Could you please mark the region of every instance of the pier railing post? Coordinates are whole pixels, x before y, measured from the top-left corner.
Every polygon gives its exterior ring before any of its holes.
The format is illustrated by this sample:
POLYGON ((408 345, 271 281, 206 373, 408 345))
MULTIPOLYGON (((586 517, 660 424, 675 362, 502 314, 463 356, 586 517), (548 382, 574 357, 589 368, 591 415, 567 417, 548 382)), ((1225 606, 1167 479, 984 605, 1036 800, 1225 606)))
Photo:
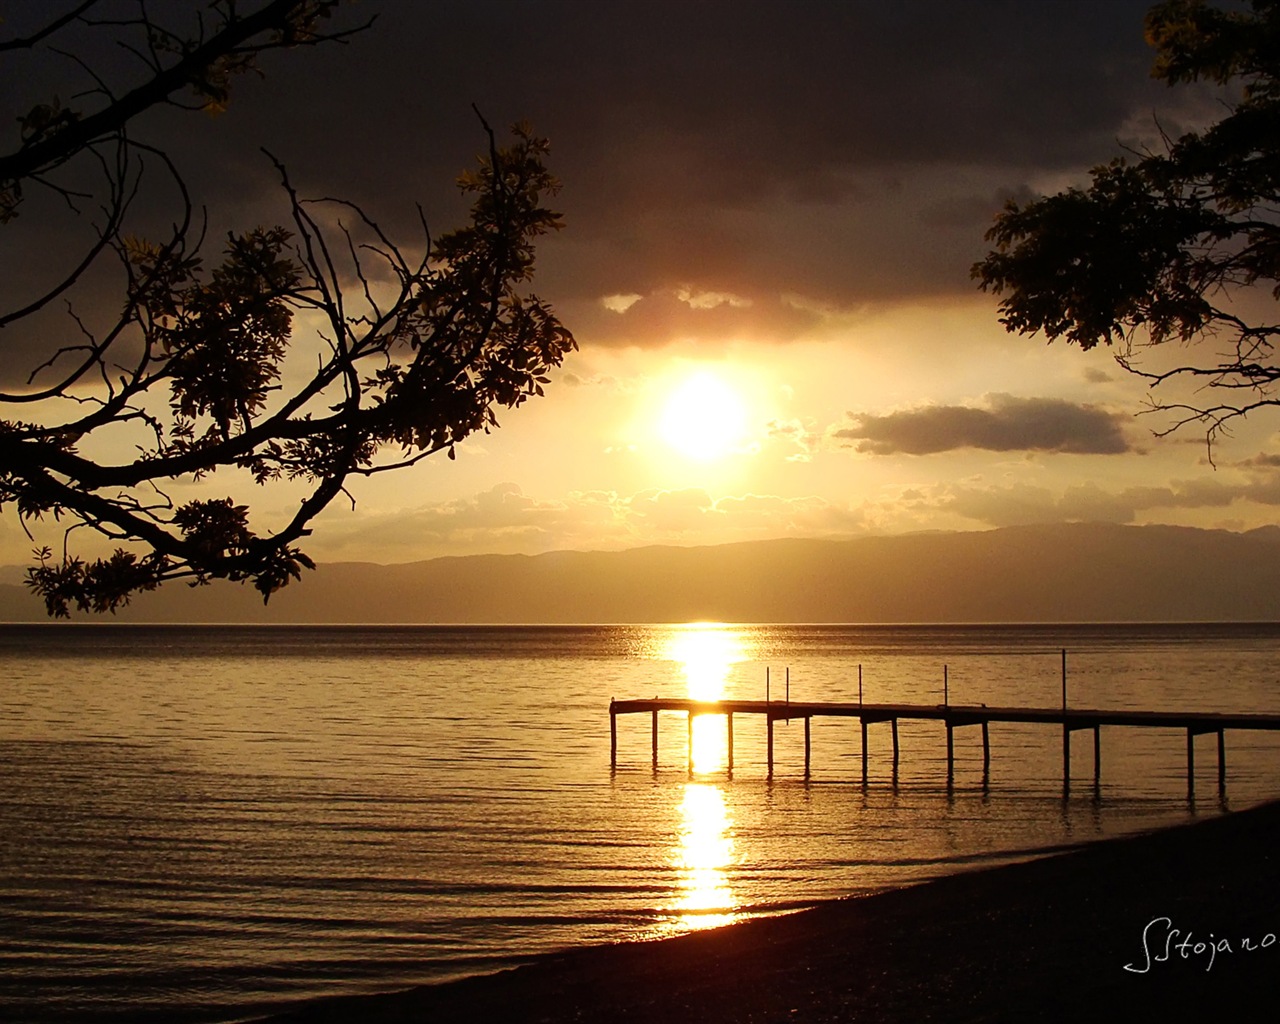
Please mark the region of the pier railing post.
POLYGON ((868 775, 868 724, 865 718, 860 720, 861 724, 861 728, 862 746, 861 750, 862 768, 862 778, 864 785, 867 783, 868 775))
POLYGON ((804 740, 805 762, 804 775, 807 780, 810 775, 810 767, 811 763, 810 754, 810 734, 811 716, 806 715, 804 718, 804 740))
POLYGON ((614 702, 611 697, 610 708, 611 751, 611 769, 616 769, 617 763, 617 717, 614 708, 614 702))
POLYGON ((893 754, 893 777, 896 784, 899 765, 899 750, 898 721, 896 717, 891 719, 893 754))
POLYGON ((1225 794, 1226 783, 1225 764, 1225 748, 1224 729, 1217 729, 1218 751, 1218 777, 1219 795, 1225 794))

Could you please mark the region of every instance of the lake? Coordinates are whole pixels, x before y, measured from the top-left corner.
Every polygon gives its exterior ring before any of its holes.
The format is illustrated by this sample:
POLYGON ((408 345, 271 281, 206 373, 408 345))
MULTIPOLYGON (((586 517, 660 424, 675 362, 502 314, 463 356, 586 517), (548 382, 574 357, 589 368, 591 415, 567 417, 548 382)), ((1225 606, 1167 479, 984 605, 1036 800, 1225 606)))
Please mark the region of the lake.
POLYGON ((100 625, 0 626, 0 1018, 9 1021, 232 1021, 282 1008, 301 998, 395 988, 497 969, 566 945, 663 936, 1029 856, 1035 852, 1240 808, 1280 794, 1280 736, 1229 732, 1227 799, 1217 796, 1215 737, 1197 739, 1197 796, 1187 799, 1185 732, 1103 728, 1101 786, 1094 792, 1092 737, 1076 734, 1070 797, 1062 795, 1061 732, 1049 726, 992 725, 992 770, 984 785, 980 731, 957 729, 954 785, 947 787, 945 730, 939 722, 902 722, 900 774, 892 777, 889 727, 871 725, 866 786, 857 721, 813 720, 811 779, 803 779, 803 723, 776 724, 775 778, 766 779, 764 719, 735 718, 734 772, 726 772, 724 718, 696 718, 691 773, 684 715, 662 715, 658 771, 651 770, 649 716, 619 717, 619 769, 610 771, 610 697, 764 698, 856 701, 860 674, 865 701, 942 703, 965 704, 1059 706, 1064 648, 1071 706, 1280 713, 1280 626, 1006 626, 160 627, 100 625))

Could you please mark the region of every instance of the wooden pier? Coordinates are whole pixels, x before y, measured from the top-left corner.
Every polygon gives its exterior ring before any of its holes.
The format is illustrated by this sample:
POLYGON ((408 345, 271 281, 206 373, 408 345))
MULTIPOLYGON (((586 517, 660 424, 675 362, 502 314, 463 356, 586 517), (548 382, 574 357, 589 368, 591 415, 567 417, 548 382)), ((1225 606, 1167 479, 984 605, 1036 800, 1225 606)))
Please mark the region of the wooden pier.
POLYGON ((689 698, 651 698, 610 701, 611 767, 617 767, 617 716, 644 713, 652 715, 652 758, 655 771, 658 763, 658 712, 663 711, 684 712, 688 720, 690 772, 692 768, 693 718, 703 715, 722 715, 726 718, 728 771, 733 769, 733 720, 735 715, 763 715, 766 719, 768 777, 773 778, 775 721, 804 720, 804 775, 809 777, 811 764, 810 720, 815 717, 858 718, 862 728, 862 775, 865 784, 868 770, 867 735, 868 725, 888 722, 892 730, 894 778, 899 764, 898 720, 940 720, 946 727, 948 785, 954 777, 954 729, 966 726, 978 726, 982 729, 984 781, 988 778, 990 763, 989 723, 1025 723, 1058 726, 1062 731, 1063 779, 1064 793, 1070 788, 1070 745, 1072 732, 1092 729, 1094 744, 1094 786, 1101 784, 1101 726, 1186 729, 1188 793, 1194 795, 1194 737, 1204 734, 1217 734, 1218 791, 1226 791, 1226 730, 1280 731, 1280 715, 1141 711, 1088 709, 892 704, 750 700, 697 701, 689 698))

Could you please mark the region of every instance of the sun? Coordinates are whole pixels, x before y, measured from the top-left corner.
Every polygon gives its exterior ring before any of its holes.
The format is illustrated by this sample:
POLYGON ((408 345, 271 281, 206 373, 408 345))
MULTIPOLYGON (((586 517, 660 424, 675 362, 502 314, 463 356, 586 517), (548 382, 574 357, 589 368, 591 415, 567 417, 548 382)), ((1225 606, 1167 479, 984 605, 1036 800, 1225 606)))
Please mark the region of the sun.
POLYGON ((658 426, 661 437, 680 454, 697 461, 709 461, 725 457, 740 448, 746 431, 746 407, 741 395, 720 377, 709 371, 700 371, 684 379, 670 393, 663 408, 658 426))

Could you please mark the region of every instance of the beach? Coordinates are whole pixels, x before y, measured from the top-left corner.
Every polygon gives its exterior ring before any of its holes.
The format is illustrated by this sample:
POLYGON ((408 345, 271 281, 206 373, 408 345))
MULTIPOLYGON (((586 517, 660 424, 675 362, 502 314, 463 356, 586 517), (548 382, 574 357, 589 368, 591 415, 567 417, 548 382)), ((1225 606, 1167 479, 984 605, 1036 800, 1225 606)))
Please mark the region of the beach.
POLYGON ((831 901, 814 909, 659 941, 598 946, 543 957, 514 970, 396 993, 319 1001, 268 1019, 275 1024, 319 1024, 323 1022, 478 1021, 549 1022, 587 1021, 834 1022, 944 1021, 1211 1020, 1271 1019, 1280 977, 1280 801, 1172 829, 1096 843, 1065 853, 989 870, 971 871, 868 897, 831 901))

